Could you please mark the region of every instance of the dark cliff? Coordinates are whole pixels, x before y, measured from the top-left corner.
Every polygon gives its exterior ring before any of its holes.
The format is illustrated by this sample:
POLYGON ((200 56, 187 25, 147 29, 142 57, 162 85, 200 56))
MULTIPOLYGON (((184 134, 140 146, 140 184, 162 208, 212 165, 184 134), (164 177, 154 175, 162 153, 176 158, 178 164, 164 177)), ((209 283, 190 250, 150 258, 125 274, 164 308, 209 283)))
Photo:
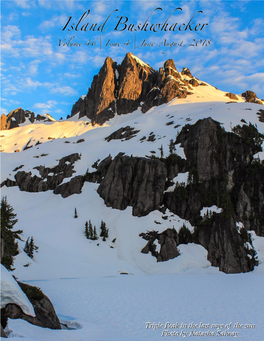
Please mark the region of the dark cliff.
MULTIPOLYGON (((253 155, 261 150, 263 137, 254 126, 250 125, 237 126, 232 133, 225 132, 221 125, 210 118, 199 120, 195 125, 185 125, 174 143, 180 143, 184 150, 187 160, 183 160, 173 152, 167 159, 145 159, 118 155, 112 162, 97 191, 108 206, 122 210, 131 205, 133 215, 140 216, 146 215, 151 211, 158 209, 164 212, 166 208, 180 217, 189 221, 195 227, 189 241, 203 245, 208 251, 208 259, 212 265, 219 267, 221 271, 231 273, 252 271, 257 264, 254 251, 250 246, 251 242, 250 234, 246 231, 254 230, 258 236, 264 236, 264 164, 253 159, 253 155), (188 185, 176 184, 174 192, 165 192, 167 178, 173 179, 178 173, 189 171, 188 185), (222 213, 201 217, 200 212, 203 207, 210 207, 214 205, 222 208, 222 213), (240 230, 236 223, 241 223, 245 226, 240 230)), ((176 246, 179 245, 178 238, 170 234, 168 245, 160 242, 166 253, 155 254, 152 244, 148 242, 148 246, 143 251, 150 250, 159 260, 171 258, 167 254, 177 254, 176 246)), ((161 238, 157 235, 153 240, 161 238)))

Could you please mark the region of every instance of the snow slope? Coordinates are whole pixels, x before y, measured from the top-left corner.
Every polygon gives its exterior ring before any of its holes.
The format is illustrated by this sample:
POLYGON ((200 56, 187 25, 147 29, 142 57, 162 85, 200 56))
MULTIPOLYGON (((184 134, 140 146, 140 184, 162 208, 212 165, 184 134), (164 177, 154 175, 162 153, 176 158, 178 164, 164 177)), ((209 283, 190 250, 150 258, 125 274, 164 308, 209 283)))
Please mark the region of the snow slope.
MULTIPOLYGON (((98 184, 85 183, 81 194, 71 196, 65 199, 51 191, 39 193, 20 192, 17 187, 1 189, 1 196, 7 195, 7 201, 13 206, 18 219, 17 228, 24 230, 23 239, 33 236, 39 251, 32 260, 23 251, 25 242, 19 241, 20 253, 16 258, 14 274, 21 280, 27 281, 41 288, 52 300, 61 320, 67 320, 67 324, 83 328, 72 331, 51 331, 32 326, 23 321, 10 321, 9 327, 15 331, 10 334, 16 341, 21 339, 18 335, 23 336, 25 341, 54 340, 154 340, 164 339, 159 330, 146 329, 146 322, 220 323, 238 322, 256 324, 256 329, 239 331, 239 340, 260 341, 263 334, 263 296, 260 291, 263 284, 264 264, 264 238, 253 236, 253 245, 257 251, 260 265, 251 274, 223 275, 207 261, 207 252, 201 245, 189 244, 180 246, 180 256, 166 262, 157 263, 155 258, 140 252, 147 242, 138 235, 153 229, 161 232, 172 226, 177 230, 184 224, 192 231, 191 223, 166 210, 168 219, 164 221, 162 212, 155 211, 144 217, 132 217, 131 207, 121 211, 106 207, 97 192, 98 184), (101 220, 105 221, 110 233, 107 242, 87 240, 84 235, 85 222, 91 220, 99 235, 101 220), (75 207, 79 218, 73 218, 75 207)), ((264 134, 264 123, 260 122, 257 113, 264 106, 246 102, 240 97, 236 103, 230 103, 224 93, 209 85, 195 88, 193 94, 184 99, 174 99, 170 103, 150 109, 144 116, 139 108, 132 114, 116 116, 102 126, 92 126, 86 118, 29 125, 2 132, 1 147, 4 151, 1 155, 1 180, 14 179, 15 167, 39 175, 35 167, 41 165, 48 167, 55 166, 62 157, 78 152, 82 157, 74 165, 75 172, 73 176, 85 174, 86 170, 93 171, 92 166, 98 159, 102 160, 110 154, 113 158, 120 152, 136 156, 160 156, 161 145, 165 156, 169 155, 169 141, 175 138, 185 124, 194 124, 198 119, 210 117, 220 122, 227 132, 244 120, 257 126, 260 132, 264 134), (140 131, 130 140, 112 140, 106 143, 105 138, 120 128, 128 125, 140 131), (29 140, 33 147, 22 152, 12 153, 17 149, 22 150, 29 140), (155 142, 147 141, 152 132, 155 136, 155 142), (37 141, 44 142, 37 145, 37 141)), ((188 174, 184 173, 175 178, 175 182, 185 182, 188 174)), ((184 158, 184 150, 178 145, 175 150, 177 154, 184 158)), ((263 160, 264 152, 255 155, 263 160)), ((216 338, 206 337, 208 341, 216 338)), ((202 336, 196 340, 205 340, 202 336)))
POLYGON ((56 330, 42 329, 20 320, 9 320, 9 329, 14 330, 10 335, 13 341, 110 341, 146 341, 167 340, 206 340, 213 341, 220 340, 263 341, 264 320, 263 307, 264 302, 263 291, 263 274, 252 273, 235 275, 219 274, 186 274, 139 276, 111 276, 38 281, 29 282, 41 288, 51 299, 61 320, 76 330, 56 330), (190 336, 190 331, 203 332, 209 331, 223 333, 227 331, 239 334, 235 336, 220 336, 190 336), (164 330, 171 332, 187 333, 187 337, 179 336, 161 336, 164 330), (152 327, 146 328, 147 322, 164 325, 156 330, 152 327), (188 328, 192 322, 198 324, 198 328, 188 328), (212 324, 222 324, 219 329, 212 328, 212 324), (238 322, 243 328, 233 328, 238 322), (182 323, 186 324, 187 328, 180 328, 182 323), (200 328, 201 323, 210 328, 200 328), (173 328, 165 327, 166 323, 170 324, 173 328), (246 328, 245 324, 250 324, 252 328, 246 328), (173 327, 178 322, 179 328, 173 327))
MULTIPOLYGON (((34 262, 22 252, 16 259, 16 274, 25 279, 36 279, 70 277, 80 276, 83 272, 96 275, 109 274, 113 275, 121 271, 136 273, 152 273, 182 272, 192 268, 208 272, 215 271, 206 260, 206 251, 200 246, 190 244, 182 248, 180 257, 160 264, 150 255, 141 254, 140 250, 144 247, 146 241, 139 237, 139 233, 154 229, 161 232, 170 227, 179 230, 184 223, 190 230, 194 230, 190 223, 167 211, 168 220, 162 219, 162 212, 151 212, 148 216, 140 218, 132 216, 130 206, 124 211, 107 208, 96 191, 99 184, 85 183, 81 194, 71 196, 65 199, 49 191, 44 193, 30 193, 22 192, 17 188, 2 188, 2 196, 6 195, 18 215, 18 227, 24 231, 24 239, 33 236, 39 251, 34 262), (100 241, 98 247, 96 242, 88 241, 84 238, 84 230, 85 222, 91 220, 99 232, 101 220, 105 220, 110 235, 107 242, 100 241), (78 219, 73 218, 75 207, 78 212, 78 219), (70 265, 67 269, 64 265, 66 259, 70 265), (32 264, 28 268, 23 266, 28 263, 32 264), (116 243, 110 242, 116 238, 116 243)), ((85 174, 86 170, 93 171, 92 165, 98 160, 102 160, 110 154, 113 158, 120 152, 136 156, 160 156, 160 149, 162 145, 165 156, 169 155, 169 141, 175 138, 185 124, 193 124, 199 119, 209 116, 220 122, 226 131, 231 131, 234 126, 242 124, 241 120, 256 125, 261 133, 264 133, 264 123, 260 122, 257 113, 262 106, 254 103, 245 103, 240 96, 238 103, 228 103, 225 93, 209 85, 195 88, 195 94, 183 99, 174 99, 170 103, 150 109, 146 114, 142 114, 140 108, 131 114, 116 116, 102 126, 91 126, 87 120, 77 120, 76 117, 70 120, 51 123, 34 124, 30 126, 31 139, 38 140, 43 136, 68 136, 70 137, 50 140, 19 153, 1 153, 2 165, 1 182, 7 178, 14 179, 16 168, 39 175, 35 167, 41 165, 48 167, 55 166, 62 157, 78 152, 82 158, 73 164, 75 172, 73 176, 85 174), (129 125, 140 131, 130 140, 112 140, 108 142, 104 139, 118 129, 129 125), (155 141, 151 142, 147 139, 151 134, 155 134, 155 141)), ((12 151, 14 140, 18 147, 24 145, 27 126, 2 132, 6 135, 6 150, 12 151)), ((178 175, 174 182, 186 182, 188 173, 178 175)), ((184 158, 184 150, 176 144, 176 153, 184 158)), ((264 152, 255 155, 264 160, 264 152)), ((64 182, 70 181, 67 177, 64 182)), ((20 248, 24 246, 22 241, 20 248)))

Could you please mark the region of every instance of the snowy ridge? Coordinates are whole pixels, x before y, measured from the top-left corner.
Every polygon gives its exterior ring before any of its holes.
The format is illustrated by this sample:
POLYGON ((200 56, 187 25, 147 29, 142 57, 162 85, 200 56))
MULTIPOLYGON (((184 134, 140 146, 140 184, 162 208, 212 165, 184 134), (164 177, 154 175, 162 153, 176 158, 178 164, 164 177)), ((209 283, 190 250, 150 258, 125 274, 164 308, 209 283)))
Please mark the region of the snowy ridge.
POLYGON ((139 64, 144 67, 148 67, 146 68, 152 69, 152 67, 148 64, 147 64, 137 57, 135 55, 131 54, 132 58, 136 60, 135 61, 139 64))

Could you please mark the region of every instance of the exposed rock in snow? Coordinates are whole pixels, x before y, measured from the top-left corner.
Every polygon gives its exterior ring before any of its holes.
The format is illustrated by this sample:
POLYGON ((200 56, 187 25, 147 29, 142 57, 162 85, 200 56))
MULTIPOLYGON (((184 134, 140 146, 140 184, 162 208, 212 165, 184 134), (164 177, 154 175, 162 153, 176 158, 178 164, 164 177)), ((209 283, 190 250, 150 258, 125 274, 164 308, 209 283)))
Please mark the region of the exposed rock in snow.
POLYGON ((255 93, 253 91, 249 90, 245 91, 247 92, 242 93, 242 95, 246 100, 246 102, 255 102, 257 97, 255 93))
POLYGON ((10 272, 1 264, 1 288, 0 295, 1 299, 0 301, 1 309, 5 307, 6 305, 11 303, 19 306, 25 314, 33 316, 35 316, 35 313, 32 305, 25 294, 21 289, 17 282, 16 281, 12 276, 10 272))
POLYGON ((139 158, 124 156, 120 153, 112 162, 107 172, 98 189, 98 192, 104 200, 106 205, 123 210, 128 206, 133 206, 133 215, 138 216, 143 216, 154 210, 159 208, 161 204, 165 187, 165 183, 167 175, 167 171, 165 166, 160 160, 150 160, 143 158, 139 158))
POLYGON ((238 97, 234 94, 230 92, 226 93, 226 96, 233 100, 238 100, 238 97))

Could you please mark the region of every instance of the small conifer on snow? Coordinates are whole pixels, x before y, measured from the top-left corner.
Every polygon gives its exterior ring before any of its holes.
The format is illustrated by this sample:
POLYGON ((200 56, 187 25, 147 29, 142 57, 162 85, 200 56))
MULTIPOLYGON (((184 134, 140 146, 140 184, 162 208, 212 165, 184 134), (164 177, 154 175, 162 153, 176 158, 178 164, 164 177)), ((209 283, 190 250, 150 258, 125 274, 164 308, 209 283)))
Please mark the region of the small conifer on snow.
POLYGON ((25 245, 24 250, 25 252, 29 257, 33 259, 34 255, 34 252, 38 252, 38 246, 35 245, 33 237, 29 237, 26 242, 25 245))

